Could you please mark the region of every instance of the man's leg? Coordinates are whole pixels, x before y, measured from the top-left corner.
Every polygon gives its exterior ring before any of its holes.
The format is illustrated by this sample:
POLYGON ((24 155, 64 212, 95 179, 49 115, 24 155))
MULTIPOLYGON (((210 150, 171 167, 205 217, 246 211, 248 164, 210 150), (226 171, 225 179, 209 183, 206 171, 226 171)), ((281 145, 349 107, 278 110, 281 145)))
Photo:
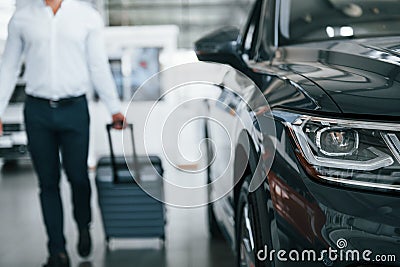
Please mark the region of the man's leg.
POLYGON ((33 103, 28 100, 26 104, 24 113, 30 153, 34 167, 39 179, 40 195, 40 199, 43 217, 48 237, 48 247, 50 255, 55 255, 59 253, 65 253, 65 239, 63 233, 63 213, 62 204, 60 196, 59 184, 60 178, 60 165, 58 141, 57 133, 51 127, 52 118, 51 110, 43 104, 37 103, 33 103))
POLYGON ((58 114, 61 122, 63 121, 63 128, 60 132, 60 140, 63 166, 67 175, 69 181, 71 185, 72 193, 72 199, 74 207, 74 217, 79 230, 88 229, 91 221, 91 207, 90 203, 91 199, 91 190, 87 167, 89 139, 89 117, 86 100, 82 100, 65 107, 61 107, 58 114))
POLYGON ((88 228, 91 221, 91 208, 90 204, 91 198, 91 191, 87 168, 88 146, 88 138, 87 134, 83 133, 84 129, 78 128, 75 130, 71 130, 61 133, 60 133, 62 157, 63 166, 71 186, 74 218, 79 229, 88 228))

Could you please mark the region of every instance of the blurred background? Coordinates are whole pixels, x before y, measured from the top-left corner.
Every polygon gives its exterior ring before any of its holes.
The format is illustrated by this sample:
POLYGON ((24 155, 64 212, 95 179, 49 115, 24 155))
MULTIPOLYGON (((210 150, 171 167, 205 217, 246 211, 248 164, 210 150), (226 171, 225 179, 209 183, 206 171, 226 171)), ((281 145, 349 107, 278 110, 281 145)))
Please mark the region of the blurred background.
MULTIPOLYGON (((139 0, 85 0, 94 5, 101 13, 107 26, 128 26, 151 25, 174 25, 179 26, 178 47, 189 49, 193 46, 193 42, 205 33, 225 25, 239 25, 246 17, 246 12, 250 7, 250 0, 157 0, 153 1, 139 0)), ((34 0, 0 0, 0 42, 4 42, 6 33, 5 31, 8 20, 11 16, 13 11, 16 7, 21 7, 34 0)))
MULTIPOLYGON (((206 34, 225 26, 240 26, 244 23, 254 0, 157 0, 153 1, 139 0, 84 0, 96 8, 102 15, 106 26, 105 31, 105 39, 111 68, 118 90, 121 99, 126 105, 144 82, 153 75, 172 66, 197 61, 196 57, 193 51, 194 42, 206 34)), ((2 119, 5 123, 6 130, 20 131, 23 127, 19 125, 22 121, 22 104, 24 100, 24 67, 22 66, 20 77, 10 105, 2 119)), ((144 85, 146 88, 135 95, 134 101, 138 101, 137 106, 147 106, 162 96, 167 90, 174 78, 164 75, 160 80, 154 79, 144 85)), ((7 25, 15 9, 23 7, 33 1, 42 1, 40 0, 0 0, 0 63, 7 35, 7 25)), ((109 117, 102 103, 98 101, 98 95, 94 91, 89 93, 90 107, 92 112, 99 115, 92 123, 92 132, 103 132, 103 126, 109 117)), ((104 154, 107 148, 101 141, 106 135, 92 136, 92 141, 101 145, 91 146, 90 166, 94 166, 99 155, 104 154)), ((24 154, 25 150, 23 146, 15 146, 9 151, 14 155, 8 154, 10 158, 19 153, 24 154)), ((179 102, 184 95, 176 96, 172 99, 164 99, 166 104, 179 102)), ((14 134, 17 145, 24 142, 22 134, 14 134)), ((0 145, 0 157, 3 152, 0 145)))
MULTIPOLYGON (((149 153, 158 156, 162 159, 166 178, 172 180, 186 179, 184 175, 166 161, 163 155, 163 145, 160 140, 147 136, 151 141, 145 149, 142 145, 143 133, 138 129, 143 129, 145 122, 145 113, 159 100, 155 112, 160 115, 147 125, 148 133, 160 133, 162 122, 172 109, 188 98, 195 96, 203 88, 194 86, 189 90, 165 96, 162 94, 169 89, 176 79, 173 72, 167 73, 145 83, 145 88, 136 95, 137 90, 148 78, 159 72, 178 65, 197 61, 193 48, 194 42, 205 34, 224 26, 239 26, 244 23, 254 0, 93 0, 89 2, 102 14, 105 24, 105 42, 112 72, 125 110, 131 99, 135 95, 133 106, 127 116, 128 120, 135 125, 135 135, 138 143, 137 154, 149 153)), ((138 240, 113 242, 110 247, 105 246, 103 229, 95 189, 93 200, 94 221, 93 226, 94 250, 92 256, 86 261, 81 261, 75 251, 76 233, 71 214, 70 190, 65 178, 61 181, 66 221, 65 230, 73 266, 119 267, 128 266, 171 266, 175 267, 200 266, 233 266, 233 255, 224 240, 210 240, 207 227, 206 207, 191 209, 184 209, 167 206, 166 242, 164 247, 160 246, 157 240, 150 241, 138 240)), ((0 155, 2 166, 0 177, 0 240, 8 240, 0 244, 0 266, 15 267, 38 266, 46 259, 46 238, 39 205, 37 181, 30 163, 22 114, 24 99, 24 67, 22 66, 20 76, 10 103, 3 117, 5 135, 0 138, 0 155)), ((94 91, 88 94, 91 117, 91 141, 88 165, 91 170, 91 179, 94 187, 96 163, 100 157, 109 154, 105 126, 110 120, 110 116, 94 91)), ((179 139, 179 153, 184 154, 186 159, 198 159, 198 145, 203 137, 200 122, 188 125, 185 129, 185 136, 179 139)), ((0 0, 0 63, 7 35, 7 25, 15 9, 21 8, 35 0, 0 0)), ((182 105, 173 119, 178 125, 188 121, 199 113, 200 107, 182 105)), ((183 169, 196 170, 198 166, 198 161, 188 165, 181 160, 182 156, 177 154, 170 160, 183 169)), ((205 172, 198 172, 193 180, 197 184, 199 179, 206 181, 205 172)), ((117 153, 122 153, 122 143, 117 143, 117 153)), ((183 74, 195 76, 195 72, 183 74)), ((170 192, 165 192, 167 199, 170 192)))

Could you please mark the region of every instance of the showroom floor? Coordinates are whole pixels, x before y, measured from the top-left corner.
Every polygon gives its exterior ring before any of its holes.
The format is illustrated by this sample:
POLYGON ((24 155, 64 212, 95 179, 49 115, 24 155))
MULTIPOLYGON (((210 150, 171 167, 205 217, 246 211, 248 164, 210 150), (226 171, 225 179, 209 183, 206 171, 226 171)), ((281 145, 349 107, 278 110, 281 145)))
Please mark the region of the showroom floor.
MULTIPOLYGON (((106 249, 97 200, 95 193, 93 199, 93 205, 94 221, 92 230, 94 242, 94 249, 90 258, 86 262, 79 258, 75 249, 75 245, 77 236, 71 214, 70 195, 68 183, 63 178, 62 189, 64 202, 65 228, 69 251, 73 267, 83 266, 104 267, 122 267, 127 266, 142 267, 161 267, 165 266, 174 267, 192 267, 233 266, 233 256, 225 241, 210 241, 206 221, 206 208, 183 209, 167 207, 167 217, 168 223, 166 227, 167 239, 164 250, 158 240, 115 240, 111 242, 110 249, 106 249)), ((22 162, 15 168, 3 168, 0 178, 0 209, 1 213, 0 226, 0 266, 16 267, 41 266, 46 257, 46 239, 39 205, 37 183, 32 167, 29 163, 22 162)), ((165 175, 174 175, 175 171, 166 169, 165 175)), ((92 183, 95 175, 91 173, 92 183)))

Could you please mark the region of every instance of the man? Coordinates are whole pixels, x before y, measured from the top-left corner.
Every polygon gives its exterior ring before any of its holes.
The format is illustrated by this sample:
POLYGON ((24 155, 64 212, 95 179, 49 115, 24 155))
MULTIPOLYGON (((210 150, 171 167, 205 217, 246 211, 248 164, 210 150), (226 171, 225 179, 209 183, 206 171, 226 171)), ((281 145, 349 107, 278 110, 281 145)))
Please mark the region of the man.
MULTIPOLYGON (((61 157, 63 165, 72 189, 72 198, 74 209, 74 216, 79 232, 78 252, 83 257, 89 256, 91 249, 91 241, 89 227, 91 220, 90 198, 91 192, 87 169, 89 134, 89 117, 85 93, 93 85, 111 113, 113 121, 118 129, 126 120, 120 112, 120 104, 110 70, 102 36, 102 21, 100 15, 88 4, 75 0, 34 0, 30 5, 16 11, 9 24, 9 34, 0 69, 0 118, 4 112, 14 88, 20 68, 20 63, 23 53, 25 57, 26 91, 27 96, 24 113, 27 134, 32 161, 39 180, 41 208, 48 237, 49 258, 46 267, 69 267, 69 259, 65 246, 65 240, 63 232, 63 212, 59 189, 61 157)), ((2 125, 0 120, 0 132, 2 132, 2 125)))

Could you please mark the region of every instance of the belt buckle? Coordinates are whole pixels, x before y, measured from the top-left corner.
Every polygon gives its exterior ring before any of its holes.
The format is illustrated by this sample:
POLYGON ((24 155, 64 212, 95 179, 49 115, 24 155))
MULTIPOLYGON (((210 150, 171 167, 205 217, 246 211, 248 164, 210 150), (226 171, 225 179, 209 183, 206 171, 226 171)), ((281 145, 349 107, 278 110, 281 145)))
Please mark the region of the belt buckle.
POLYGON ((49 99, 49 104, 51 108, 58 108, 59 106, 59 102, 58 101, 50 100, 49 99))

